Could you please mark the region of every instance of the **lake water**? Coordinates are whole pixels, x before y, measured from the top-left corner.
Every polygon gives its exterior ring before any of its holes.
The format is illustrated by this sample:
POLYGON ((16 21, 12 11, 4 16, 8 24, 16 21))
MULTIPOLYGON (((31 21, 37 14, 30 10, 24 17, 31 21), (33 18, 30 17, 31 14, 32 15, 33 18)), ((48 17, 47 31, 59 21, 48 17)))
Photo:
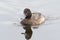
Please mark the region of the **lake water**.
POLYGON ((60 0, 0 0, 0 40, 28 40, 28 36, 30 40, 60 40, 60 0), (44 23, 37 28, 35 29, 27 27, 27 29, 25 28, 24 30, 23 26, 21 26, 19 22, 22 20, 20 19, 25 17, 23 13, 24 8, 30 8, 32 12, 40 12, 44 15, 46 19, 44 23), (25 31, 26 34, 24 34, 25 31), (27 32, 27 30, 28 30, 28 31, 27 32), (29 35, 26 35, 27 34, 29 35))

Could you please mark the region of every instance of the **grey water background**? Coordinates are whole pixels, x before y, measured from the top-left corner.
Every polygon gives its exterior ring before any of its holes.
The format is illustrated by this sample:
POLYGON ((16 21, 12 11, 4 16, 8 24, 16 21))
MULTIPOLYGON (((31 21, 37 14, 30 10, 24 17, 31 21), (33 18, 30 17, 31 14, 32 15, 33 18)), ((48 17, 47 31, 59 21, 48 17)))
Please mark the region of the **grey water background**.
POLYGON ((23 32, 25 32, 25 30, 21 27, 23 26, 18 26, 13 23, 20 24, 19 22, 22 20, 19 18, 24 18, 24 16, 23 12, 24 8, 30 8, 32 12, 41 12, 46 18, 45 23, 41 25, 40 25, 38 29, 34 29, 32 28, 33 33, 31 39, 29 40, 60 40, 60 0, 0 0, 0 40, 26 40, 24 35, 20 34, 23 32))

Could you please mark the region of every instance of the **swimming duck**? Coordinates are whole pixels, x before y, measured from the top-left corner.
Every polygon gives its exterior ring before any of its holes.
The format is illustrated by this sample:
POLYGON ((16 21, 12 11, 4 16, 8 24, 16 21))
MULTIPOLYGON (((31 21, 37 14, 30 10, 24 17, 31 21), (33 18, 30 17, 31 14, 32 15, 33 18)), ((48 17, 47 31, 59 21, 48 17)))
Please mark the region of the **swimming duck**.
POLYGON ((31 12, 29 8, 26 8, 24 9, 25 19, 24 18, 21 22, 22 25, 27 25, 36 26, 41 24, 45 21, 45 17, 40 13, 37 12, 33 13, 31 12))

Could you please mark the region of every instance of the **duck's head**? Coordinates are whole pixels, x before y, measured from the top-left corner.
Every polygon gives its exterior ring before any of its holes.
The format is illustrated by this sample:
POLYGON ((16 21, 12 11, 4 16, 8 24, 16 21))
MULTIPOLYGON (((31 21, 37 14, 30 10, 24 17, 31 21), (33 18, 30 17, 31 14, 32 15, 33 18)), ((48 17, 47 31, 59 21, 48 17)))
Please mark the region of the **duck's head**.
POLYGON ((24 11, 24 13, 26 17, 24 18, 29 19, 30 19, 32 15, 32 14, 29 8, 25 8, 24 11))

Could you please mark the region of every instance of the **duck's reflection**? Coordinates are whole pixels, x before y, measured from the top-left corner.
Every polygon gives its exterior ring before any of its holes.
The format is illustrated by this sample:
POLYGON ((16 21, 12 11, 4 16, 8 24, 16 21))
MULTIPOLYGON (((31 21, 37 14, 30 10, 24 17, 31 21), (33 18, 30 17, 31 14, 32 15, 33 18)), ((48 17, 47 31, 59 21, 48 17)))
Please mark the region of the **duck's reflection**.
POLYGON ((30 25, 27 25, 22 28, 25 30, 25 33, 21 33, 25 35, 25 39, 28 40, 32 37, 32 34, 33 32, 30 25))

